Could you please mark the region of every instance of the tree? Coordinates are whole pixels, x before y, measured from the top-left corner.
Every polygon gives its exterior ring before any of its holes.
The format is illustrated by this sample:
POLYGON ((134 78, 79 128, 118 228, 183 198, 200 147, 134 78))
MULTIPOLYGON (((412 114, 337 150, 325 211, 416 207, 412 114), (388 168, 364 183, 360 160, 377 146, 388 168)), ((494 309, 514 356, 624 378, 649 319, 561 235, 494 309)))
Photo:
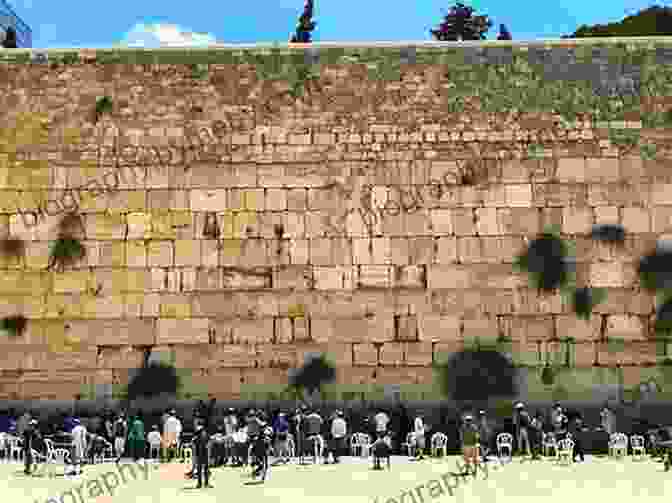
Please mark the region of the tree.
POLYGON ((444 16, 444 20, 437 29, 430 30, 431 35, 435 40, 440 41, 476 40, 485 40, 485 34, 491 27, 492 23, 487 16, 475 16, 473 7, 465 6, 462 2, 457 2, 455 6, 451 8, 448 14, 444 16))
POLYGON ((640 10, 637 14, 625 17, 622 21, 605 24, 598 24, 590 26, 586 25, 581 25, 573 34, 561 36, 563 39, 572 38, 603 37, 619 37, 672 35, 672 8, 656 6, 653 6, 646 9, 640 10))
POLYGON ((500 24, 500 31, 497 40, 512 40, 512 37, 510 33, 504 24, 500 24))
POLYGON ((14 28, 10 26, 7 29, 5 33, 5 38, 2 44, 3 48, 8 49, 13 48, 17 48, 17 37, 16 32, 14 28))
POLYGON ((315 28, 317 23, 312 20, 314 8, 314 0, 306 0, 304 6, 304 11, 300 18, 296 28, 296 33, 291 37, 290 43, 311 43, 311 33, 315 28))

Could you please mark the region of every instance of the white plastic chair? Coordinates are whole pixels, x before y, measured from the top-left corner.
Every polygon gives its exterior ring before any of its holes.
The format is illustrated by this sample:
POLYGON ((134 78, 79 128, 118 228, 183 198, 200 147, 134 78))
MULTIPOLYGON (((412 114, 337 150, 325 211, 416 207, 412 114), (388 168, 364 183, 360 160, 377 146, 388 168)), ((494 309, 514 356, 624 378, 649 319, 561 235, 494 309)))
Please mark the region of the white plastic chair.
POLYGON ((9 460, 17 460, 19 461, 23 459, 23 450, 20 444, 19 438, 14 436, 7 436, 7 443, 9 450, 9 460))
POLYGON ((565 463, 570 464, 573 462, 573 457, 574 441, 570 438, 564 438, 557 442, 557 464, 563 464, 565 463))
POLYGON ((325 446, 325 442, 323 436, 318 434, 311 436, 309 441, 311 441, 313 446, 313 451, 312 453, 314 462, 316 465, 323 456, 325 446))
POLYGON ((623 433, 615 433, 610 436, 609 445, 609 454, 611 457, 620 458, 627 456, 628 437, 623 433))
POLYGON ((62 448, 56 448, 49 451, 47 460, 49 471, 49 476, 52 477, 56 476, 59 465, 63 467, 63 474, 65 474, 67 470, 68 465, 71 465, 70 452, 68 449, 62 448))
POLYGON ((415 454, 416 443, 415 440, 415 436, 413 432, 409 432, 406 437, 406 441, 401 445, 403 453, 404 448, 405 449, 409 457, 413 457, 415 454))
POLYGON ((643 460, 646 454, 645 444, 645 440, 643 436, 639 435, 632 435, 630 438, 630 445, 632 449, 633 461, 639 461, 643 460))
POLYGON ((507 458, 510 459, 512 458, 513 448, 513 436, 509 433, 501 433, 497 435, 496 440, 497 454, 499 458, 504 458, 503 450, 508 448, 508 453, 507 458))
POLYGON ((294 438, 292 434, 288 433, 288 439, 287 444, 288 454, 290 458, 294 458, 296 455, 296 447, 294 438))
POLYGON ((369 457, 370 453, 371 441, 369 435, 364 433, 354 433, 351 438, 351 447, 352 455, 355 456, 359 455, 361 457, 369 457))
POLYGON ((441 452, 443 457, 447 457, 447 437, 444 433, 438 432, 432 435, 431 440, 431 451, 433 457, 438 457, 438 453, 441 452))
POLYGON ((555 435, 552 433, 543 433, 542 444, 542 449, 544 457, 549 457, 549 452, 553 449, 553 457, 557 457, 558 448, 558 444, 555 435))

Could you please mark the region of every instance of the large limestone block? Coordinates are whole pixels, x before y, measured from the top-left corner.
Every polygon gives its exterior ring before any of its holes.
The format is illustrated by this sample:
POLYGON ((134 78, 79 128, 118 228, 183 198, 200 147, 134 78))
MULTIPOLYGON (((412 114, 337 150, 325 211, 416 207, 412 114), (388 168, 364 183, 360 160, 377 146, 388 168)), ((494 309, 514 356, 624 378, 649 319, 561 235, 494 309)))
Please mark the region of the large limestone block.
POLYGON ((156 342, 159 344, 207 344, 209 340, 209 329, 210 323, 208 319, 201 318, 179 319, 159 318, 156 323, 156 342))
POLYGON ((253 347, 248 345, 218 344, 209 344, 205 345, 179 345, 175 346, 175 368, 205 368, 209 369, 225 367, 232 367, 241 368, 254 366, 256 353, 253 347))
POLYGON ((155 321, 151 319, 119 319, 104 320, 72 320, 68 322, 70 335, 83 343, 101 346, 143 346, 155 344, 155 321))
POLYGON ((99 348, 97 358, 97 367, 104 369, 133 369, 142 367, 144 360, 144 352, 131 346, 122 346, 120 347, 103 347, 99 348))
POLYGON ((630 315, 612 315, 607 317, 607 326, 606 335, 610 338, 621 339, 631 341, 642 341, 646 340, 648 331, 647 326, 642 317, 630 315))

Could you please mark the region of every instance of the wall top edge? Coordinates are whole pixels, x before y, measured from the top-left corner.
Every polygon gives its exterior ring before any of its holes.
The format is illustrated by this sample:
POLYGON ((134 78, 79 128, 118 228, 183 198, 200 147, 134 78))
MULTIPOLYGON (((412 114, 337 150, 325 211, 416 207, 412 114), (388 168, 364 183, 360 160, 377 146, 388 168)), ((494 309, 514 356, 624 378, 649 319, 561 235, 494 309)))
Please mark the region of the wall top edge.
MULTIPOLYGON (((648 44, 655 43, 672 44, 672 36, 659 36, 655 37, 596 37, 576 39, 542 39, 530 41, 501 41, 495 40, 473 41, 444 42, 430 41, 391 41, 369 42, 319 42, 307 44, 273 43, 245 44, 214 44, 204 47, 170 46, 156 48, 134 47, 82 47, 60 48, 31 48, 11 49, 10 53, 30 53, 34 52, 49 53, 78 50, 89 50, 129 52, 136 51, 172 51, 176 50, 197 52, 217 50, 259 50, 276 48, 283 49, 303 49, 354 48, 405 48, 409 47, 424 48, 481 47, 495 46, 500 47, 569 46, 619 44, 648 44)), ((0 55, 5 50, 0 48, 0 55)))

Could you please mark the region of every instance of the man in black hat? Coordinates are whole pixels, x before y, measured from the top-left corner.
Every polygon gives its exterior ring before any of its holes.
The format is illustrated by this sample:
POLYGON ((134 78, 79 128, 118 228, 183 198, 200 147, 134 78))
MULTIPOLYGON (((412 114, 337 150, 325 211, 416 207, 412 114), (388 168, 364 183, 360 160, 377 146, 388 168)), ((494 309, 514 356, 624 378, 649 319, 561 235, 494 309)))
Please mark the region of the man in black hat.
POLYGON ((209 459, 210 439, 207 431, 204 426, 203 422, 199 422, 193 439, 195 468, 198 481, 197 488, 201 488, 204 487, 209 488, 213 487, 209 483, 209 459))

